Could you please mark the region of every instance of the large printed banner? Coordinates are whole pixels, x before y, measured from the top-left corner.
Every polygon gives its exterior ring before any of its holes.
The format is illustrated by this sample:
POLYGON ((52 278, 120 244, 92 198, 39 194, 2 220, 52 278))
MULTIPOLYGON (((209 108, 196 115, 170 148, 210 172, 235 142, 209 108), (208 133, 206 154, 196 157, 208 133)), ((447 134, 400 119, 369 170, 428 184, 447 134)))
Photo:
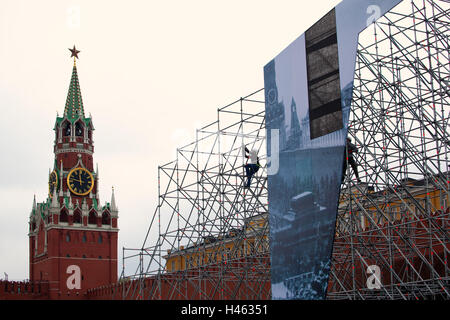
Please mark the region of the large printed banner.
POLYGON ((268 176, 272 299, 325 299, 329 274, 344 156, 345 143, 352 95, 358 37, 360 32, 400 2, 400 0, 344 0, 265 66, 264 72, 266 104, 267 152, 269 161, 268 176))

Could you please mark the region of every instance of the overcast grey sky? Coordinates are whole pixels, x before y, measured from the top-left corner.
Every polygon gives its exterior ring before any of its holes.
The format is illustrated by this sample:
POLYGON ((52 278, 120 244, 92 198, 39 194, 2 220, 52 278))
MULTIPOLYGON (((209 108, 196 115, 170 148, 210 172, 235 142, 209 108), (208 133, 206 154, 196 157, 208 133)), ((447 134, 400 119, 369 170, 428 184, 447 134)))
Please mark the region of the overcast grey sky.
POLYGON ((53 127, 57 111, 63 112, 72 70, 69 48, 75 45, 81 51, 77 65, 85 111, 93 116, 95 148, 94 162, 99 164, 101 202, 109 201, 113 185, 119 209, 119 259, 124 247, 140 247, 156 203, 157 193, 157 166, 174 159, 176 147, 193 139, 196 127, 214 121, 218 108, 263 87, 263 66, 339 2, 339 0, 294 1, 235 0, 171 1, 33 1, 0 0, 0 278, 7 272, 10 280, 28 279, 28 221, 34 193, 40 203, 47 197, 48 170, 53 164, 53 127))

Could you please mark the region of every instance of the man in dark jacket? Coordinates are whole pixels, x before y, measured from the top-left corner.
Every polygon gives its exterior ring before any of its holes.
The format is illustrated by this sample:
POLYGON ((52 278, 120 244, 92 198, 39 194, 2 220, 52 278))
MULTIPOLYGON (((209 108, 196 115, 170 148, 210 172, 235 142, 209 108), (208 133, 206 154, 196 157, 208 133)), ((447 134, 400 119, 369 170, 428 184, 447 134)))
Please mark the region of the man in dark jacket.
POLYGON ((347 138, 346 146, 346 150, 344 154, 344 158, 342 175, 342 179, 341 183, 345 182, 344 181, 347 168, 347 161, 351 166, 359 183, 361 182, 358 171, 357 165, 355 160, 353 156, 353 154, 358 152, 357 147, 353 144, 352 143, 350 138, 347 138))

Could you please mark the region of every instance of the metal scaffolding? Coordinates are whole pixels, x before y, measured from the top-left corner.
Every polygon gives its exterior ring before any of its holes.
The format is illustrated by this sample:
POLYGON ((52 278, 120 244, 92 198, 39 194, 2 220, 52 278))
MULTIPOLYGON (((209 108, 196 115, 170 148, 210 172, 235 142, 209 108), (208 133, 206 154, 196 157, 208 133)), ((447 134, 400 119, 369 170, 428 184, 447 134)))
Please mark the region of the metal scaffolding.
POLYGON ((450 100, 449 89, 450 5, 442 1, 404 1, 392 11, 370 26, 360 35, 348 135, 360 149, 356 156, 361 184, 349 172, 341 192, 328 295, 329 299, 423 299, 450 298, 448 257, 450 248, 449 233, 449 124, 450 100), (379 268, 381 280, 378 286, 368 286, 367 280, 372 274, 373 265, 379 268))
POLYGON ((265 153, 264 91, 261 89, 218 110, 216 121, 197 130, 195 141, 177 150, 177 159, 158 168, 159 201, 141 249, 124 249, 124 259, 139 257, 141 261, 135 275, 130 278, 140 280, 140 286, 133 286, 134 293, 125 293, 131 296, 162 299, 260 299, 270 298, 267 209, 267 180, 265 153), (244 188, 246 181, 244 166, 247 160, 243 153, 243 146, 258 152, 262 168, 253 176, 250 189, 244 188), (151 286, 144 282, 153 278, 151 286))
MULTIPOLYGON (((448 258, 450 245, 449 234, 449 124, 450 112, 449 77, 450 73, 449 4, 444 1, 406 0, 360 34, 348 135, 358 147, 356 158, 361 182, 357 182, 349 168, 341 190, 327 299, 450 299, 448 258), (369 269, 373 270, 379 268, 381 285, 368 288, 369 269)), ((265 127, 264 116, 264 90, 262 89, 217 110, 217 121, 197 130, 195 141, 177 150, 177 159, 158 168, 158 202, 141 249, 124 249, 121 283, 128 285, 118 286, 116 292, 123 299, 270 299, 270 268, 265 127), (245 189, 245 159, 242 153, 242 145, 258 152, 262 167, 253 178, 250 189, 245 189), (136 270, 130 275, 125 275, 125 266, 138 259, 136 270)))

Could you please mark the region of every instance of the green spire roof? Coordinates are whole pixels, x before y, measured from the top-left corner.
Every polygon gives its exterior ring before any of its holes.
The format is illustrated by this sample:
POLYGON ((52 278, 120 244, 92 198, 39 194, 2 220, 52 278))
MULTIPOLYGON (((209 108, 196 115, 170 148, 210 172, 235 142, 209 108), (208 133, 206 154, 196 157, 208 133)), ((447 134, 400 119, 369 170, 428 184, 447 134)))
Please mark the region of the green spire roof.
POLYGON ((74 63, 71 80, 65 106, 64 115, 66 117, 72 122, 77 119, 81 117, 83 119, 85 118, 83 105, 78 76, 77 71, 76 64, 74 63))
MULTIPOLYGON (((78 80, 78 75, 76 61, 74 57, 73 63, 72 76, 70 80, 69 91, 67 94, 66 104, 64 108, 64 113, 62 117, 57 116, 56 119, 55 125, 52 130, 54 130, 66 119, 73 123, 79 119, 81 119, 87 126, 90 125, 92 120, 91 117, 87 118, 85 117, 84 112, 83 99, 81 96, 80 84, 80 80, 78 80)), ((72 56, 78 58, 76 55, 74 56, 72 51, 72 56)), ((75 46, 74 49, 69 49, 70 51, 75 50, 75 46)))
POLYGON ((64 113, 62 117, 57 116, 55 124, 54 129, 65 119, 67 119, 73 123, 81 118, 87 126, 91 121, 91 117, 87 118, 84 113, 84 109, 79 82, 75 59, 72 74, 65 106, 64 113))

